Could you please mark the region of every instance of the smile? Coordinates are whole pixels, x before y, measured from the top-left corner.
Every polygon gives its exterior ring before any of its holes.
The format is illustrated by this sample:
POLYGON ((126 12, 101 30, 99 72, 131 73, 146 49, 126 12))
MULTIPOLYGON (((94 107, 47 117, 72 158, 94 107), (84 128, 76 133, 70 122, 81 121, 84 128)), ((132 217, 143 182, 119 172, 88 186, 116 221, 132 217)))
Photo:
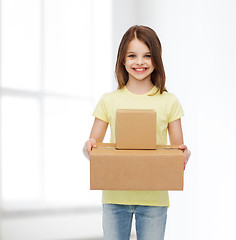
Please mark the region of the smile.
POLYGON ((146 71, 148 69, 146 68, 133 68, 133 69, 135 72, 142 73, 146 71))

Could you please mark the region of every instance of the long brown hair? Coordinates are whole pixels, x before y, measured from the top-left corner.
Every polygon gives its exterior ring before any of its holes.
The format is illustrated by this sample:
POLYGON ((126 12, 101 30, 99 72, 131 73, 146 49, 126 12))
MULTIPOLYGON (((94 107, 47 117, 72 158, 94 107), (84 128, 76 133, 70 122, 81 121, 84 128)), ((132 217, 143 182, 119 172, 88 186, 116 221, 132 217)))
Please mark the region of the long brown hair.
POLYGON ((127 84, 128 80, 128 73, 125 68, 124 64, 123 64, 128 47, 128 44, 135 38, 143 42, 150 50, 152 63, 154 67, 154 70, 151 75, 151 80, 153 84, 159 89, 161 94, 163 91, 167 91, 165 87, 165 78, 166 80, 164 68, 162 60, 162 50, 160 41, 155 31, 149 27, 140 25, 136 25, 131 27, 127 30, 123 36, 119 46, 115 70, 116 75, 118 83, 118 87, 119 89, 123 87, 127 84))

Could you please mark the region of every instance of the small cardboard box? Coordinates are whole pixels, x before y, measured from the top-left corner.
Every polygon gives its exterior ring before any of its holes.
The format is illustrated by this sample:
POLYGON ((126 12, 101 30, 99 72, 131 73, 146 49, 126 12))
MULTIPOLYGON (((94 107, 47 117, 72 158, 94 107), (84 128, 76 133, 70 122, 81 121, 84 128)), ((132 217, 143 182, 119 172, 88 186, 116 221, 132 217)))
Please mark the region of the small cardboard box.
POLYGON ((119 149, 156 149, 156 112, 151 109, 118 109, 116 113, 116 148, 119 149))
POLYGON ((93 149, 90 156, 90 189, 93 190, 183 190, 184 155, 182 151, 175 146, 157 146, 156 150, 118 150, 115 148, 115 144, 98 144, 97 148, 93 149))

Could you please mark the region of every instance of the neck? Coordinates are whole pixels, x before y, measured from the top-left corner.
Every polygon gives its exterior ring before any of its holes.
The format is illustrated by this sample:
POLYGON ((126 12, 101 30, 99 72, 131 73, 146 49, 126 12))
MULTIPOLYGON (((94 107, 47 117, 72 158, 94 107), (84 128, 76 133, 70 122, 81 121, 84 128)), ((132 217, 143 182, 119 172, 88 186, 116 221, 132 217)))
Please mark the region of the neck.
POLYGON ((139 95, 143 94, 148 93, 154 86, 151 81, 151 80, 140 81, 129 79, 126 85, 127 89, 132 92, 136 94, 141 94, 139 95))

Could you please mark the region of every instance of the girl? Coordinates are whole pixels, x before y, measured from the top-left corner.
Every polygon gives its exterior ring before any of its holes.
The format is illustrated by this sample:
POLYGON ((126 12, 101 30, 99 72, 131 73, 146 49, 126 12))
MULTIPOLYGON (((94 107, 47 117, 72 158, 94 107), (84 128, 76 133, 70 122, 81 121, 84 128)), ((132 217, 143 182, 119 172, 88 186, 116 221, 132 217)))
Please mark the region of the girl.
MULTIPOLYGON (((96 148, 96 142, 102 142, 109 123, 111 128, 111 142, 115 143, 115 114, 117 109, 154 109, 157 113, 157 126, 156 137, 158 145, 167 145, 167 129, 169 134, 170 143, 174 145, 179 145, 179 148, 183 150, 185 155, 185 166, 190 156, 190 152, 183 143, 183 137, 181 125, 181 118, 184 114, 181 105, 175 96, 167 91, 165 87, 165 74, 161 54, 161 44, 155 32, 151 28, 144 26, 133 26, 127 30, 121 41, 118 52, 115 71, 118 82, 118 90, 103 95, 96 107, 93 114, 95 117, 89 140, 85 142, 84 151, 86 157, 90 155, 92 148, 96 148)), ((136 221, 136 231, 138 240, 164 240, 167 211, 169 204, 169 197, 167 191, 103 191, 103 228, 105 240, 128 240, 130 237, 132 218, 134 213, 136 221)))

